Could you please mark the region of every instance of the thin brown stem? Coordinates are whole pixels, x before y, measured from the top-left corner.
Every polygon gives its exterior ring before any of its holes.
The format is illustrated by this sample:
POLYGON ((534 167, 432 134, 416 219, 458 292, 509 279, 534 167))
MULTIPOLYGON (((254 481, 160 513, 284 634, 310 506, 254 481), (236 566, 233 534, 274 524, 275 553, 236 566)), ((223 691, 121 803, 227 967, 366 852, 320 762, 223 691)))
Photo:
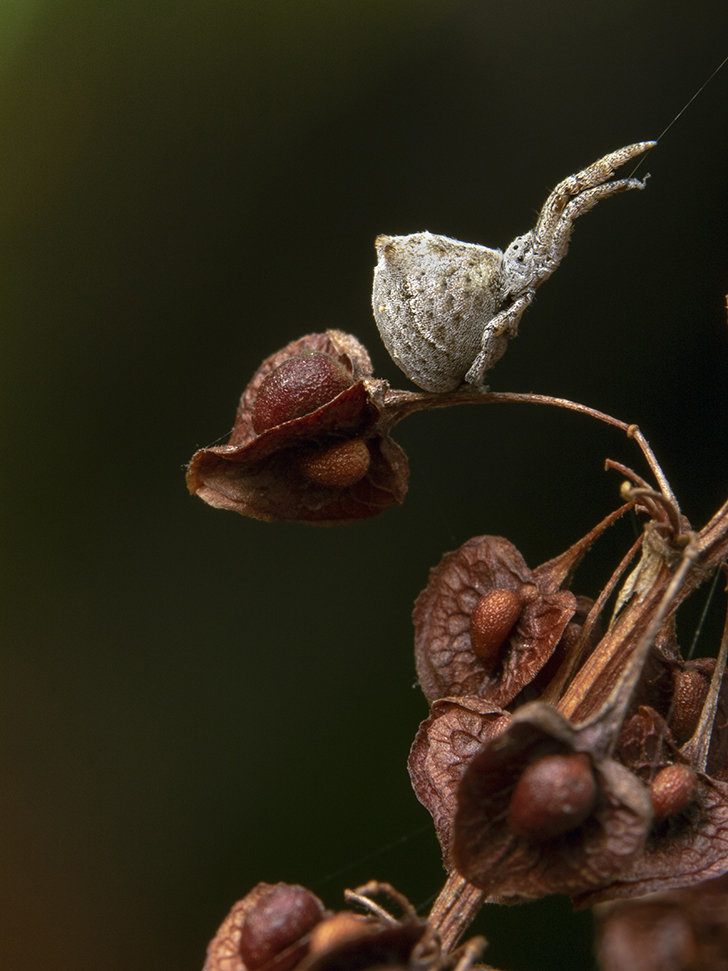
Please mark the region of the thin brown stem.
POLYGON ((528 403, 562 408, 583 414, 620 429, 637 442, 664 496, 675 508, 679 508, 673 492, 650 446, 637 425, 624 422, 588 406, 565 399, 530 393, 508 393, 460 391, 440 394, 385 390, 383 401, 388 411, 387 424, 390 428, 409 414, 419 410, 448 407, 459 404, 528 403))
MULTIPOLYGON (((572 654, 566 658, 543 694, 540 700, 556 705, 561 712, 562 706, 557 704, 566 685, 570 683, 575 672, 578 668, 585 648, 595 624, 603 609, 606 602, 612 594, 625 570, 636 554, 643 542, 643 536, 639 536, 617 567, 590 610, 584 622, 580 636, 572 654)), ((570 700, 571 707, 576 708, 579 698, 570 700)), ((569 711, 562 712, 568 717, 569 711)))
POLYGON ((693 735, 681 750, 690 760, 694 768, 705 773, 720 690, 728 656, 728 613, 727 611, 720 649, 708 692, 703 705, 700 719, 693 735))
POLYGON ((454 870, 448 878, 433 906, 427 920, 439 934, 444 952, 453 950, 460 938, 477 914, 485 899, 485 894, 454 870))
MULTIPOLYGON (((691 540, 685 548, 678 566, 671 575, 662 595, 654 608, 649 609, 649 614, 635 647, 627 658, 622 658, 622 670, 607 699, 594 716, 584 721, 582 727, 594 728, 595 742, 604 744, 604 755, 609 755, 616 743, 623 719, 636 685, 641 675, 649 651, 661 627, 674 610, 678 595, 686 580, 698 554, 697 534, 692 534, 691 540)), ((616 652, 605 651, 603 662, 613 661, 625 640, 621 637, 615 640, 616 652)), ((639 624, 627 621, 627 629, 637 630, 639 624)), ((656 580, 653 589, 659 587, 656 580)), ((643 611, 637 610, 636 617, 643 611)))

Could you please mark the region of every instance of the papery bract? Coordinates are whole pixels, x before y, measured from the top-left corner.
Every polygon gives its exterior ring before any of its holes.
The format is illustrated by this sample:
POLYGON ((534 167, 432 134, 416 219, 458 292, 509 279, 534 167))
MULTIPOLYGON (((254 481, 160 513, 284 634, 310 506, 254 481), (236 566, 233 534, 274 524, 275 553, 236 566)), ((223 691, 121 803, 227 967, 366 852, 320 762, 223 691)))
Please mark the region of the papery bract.
POLYGON ((511 717, 500 708, 476 698, 444 698, 435 702, 428 717, 420 726, 410 751, 408 768, 413 789, 418 799, 432 815, 446 868, 450 870, 453 866, 451 851, 452 825, 457 807, 456 795, 463 771, 485 742, 503 731, 511 717))
POLYGON ((445 554, 440 563, 430 571, 428 583, 416 601, 413 616, 415 631, 415 657, 420 685, 430 703, 442 697, 479 697, 503 708, 510 704, 522 690, 532 683, 553 657, 557 666, 563 658, 555 655, 560 645, 563 653, 571 648, 574 637, 562 638, 571 620, 583 622, 589 598, 577 598, 567 587, 576 567, 592 543, 630 507, 625 505, 613 512, 566 551, 531 571, 514 545, 502 537, 480 536, 470 539, 456 551, 445 554), (479 612, 484 611, 485 623, 480 620, 479 612), (520 602, 520 613, 513 608, 520 602))
POLYGON ((233 510, 256 519, 297 521, 326 526, 347 524, 373 516, 405 498, 409 473, 406 455, 389 436, 390 423, 382 403, 371 392, 371 364, 365 349, 353 336, 332 329, 296 340, 261 364, 242 396, 229 443, 199 450, 188 465, 187 478, 188 489, 214 507, 233 510))
POLYGON ((728 966, 728 878, 720 877, 689 888, 651 894, 636 900, 614 902, 597 906, 594 911, 597 927, 597 954, 602 971, 707 971, 724 971, 728 966))
POLYGON ((652 815, 647 790, 634 775, 617 762, 589 751, 576 730, 549 705, 533 702, 517 710, 504 732, 486 743, 466 768, 458 793, 458 810, 454 821, 453 852, 457 868, 464 877, 487 894, 522 899, 554 893, 578 894, 603 885, 624 869, 642 851, 652 815), (511 830, 507 817, 513 796, 524 772, 544 756, 577 754, 588 756, 598 792, 591 812, 577 827, 553 838, 524 838, 511 830))
POLYGON ((501 708, 510 702, 547 662, 576 609, 576 598, 571 592, 563 590, 540 592, 537 574, 530 570, 514 545, 501 537, 479 536, 468 541, 456 551, 445 555, 439 565, 431 570, 428 584, 417 600, 413 615, 415 630, 415 654, 420 684, 428 700, 457 696, 480 697, 501 708), (515 593, 524 605, 512 631, 503 643, 498 661, 480 658, 472 648, 470 619, 481 598, 497 590, 515 593))

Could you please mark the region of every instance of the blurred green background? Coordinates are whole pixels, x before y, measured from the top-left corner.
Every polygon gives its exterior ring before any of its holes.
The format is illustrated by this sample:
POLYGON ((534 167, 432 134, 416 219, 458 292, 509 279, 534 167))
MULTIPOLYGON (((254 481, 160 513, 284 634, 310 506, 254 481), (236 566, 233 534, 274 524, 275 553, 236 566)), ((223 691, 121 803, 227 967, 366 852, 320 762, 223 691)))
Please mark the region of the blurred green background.
MULTIPOLYGON (((296 337, 333 326, 354 332, 370 349, 378 375, 409 388, 381 347, 369 306, 374 237, 426 230, 498 247, 526 230, 555 182, 611 150, 658 135, 728 52, 728 5, 716 2, 480 0, 4 0, 0 6, 0 234, 3 550, 1 966, 19 971, 188 971, 201 968, 206 943, 231 904, 260 880, 302 882, 338 907, 342 888, 375 877, 393 882, 419 906, 436 892, 443 876, 436 842, 408 783, 404 760, 426 704, 414 684, 410 606, 441 554, 480 532, 508 536, 533 567, 561 551, 615 506, 620 477, 602 471, 605 456, 645 466, 622 434, 573 414, 529 407, 454 410, 411 417, 395 434, 412 460, 411 489, 405 506, 345 530, 262 524, 211 509, 185 492, 182 468, 195 449, 228 434, 239 394, 262 358, 296 337)), ((649 189, 605 202, 578 224, 570 255, 525 316, 518 339, 490 377, 493 390, 535 391, 574 398, 642 425, 690 518, 699 527, 727 497, 728 67, 711 83, 648 158, 649 189)), ((493 941, 487 959, 513 971, 590 966, 590 918, 556 898, 529 907, 487 910, 476 927, 493 941)), ((584 563, 576 589, 593 595, 632 536, 626 524, 584 563)))

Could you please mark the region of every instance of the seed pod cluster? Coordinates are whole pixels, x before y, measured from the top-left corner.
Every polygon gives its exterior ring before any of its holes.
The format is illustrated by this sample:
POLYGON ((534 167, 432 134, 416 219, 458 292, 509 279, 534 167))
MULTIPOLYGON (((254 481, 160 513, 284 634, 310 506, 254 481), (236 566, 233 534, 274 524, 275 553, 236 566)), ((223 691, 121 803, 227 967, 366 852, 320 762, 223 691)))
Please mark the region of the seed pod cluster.
POLYGON ((187 471, 188 489, 211 505, 267 521, 285 520, 327 526, 350 524, 375 515, 391 505, 402 502, 407 491, 408 469, 406 455, 388 434, 392 424, 402 416, 397 403, 390 414, 384 396, 385 383, 371 378, 371 363, 364 348, 353 336, 332 330, 296 340, 264 361, 243 392, 228 444, 201 449, 192 458, 187 471))

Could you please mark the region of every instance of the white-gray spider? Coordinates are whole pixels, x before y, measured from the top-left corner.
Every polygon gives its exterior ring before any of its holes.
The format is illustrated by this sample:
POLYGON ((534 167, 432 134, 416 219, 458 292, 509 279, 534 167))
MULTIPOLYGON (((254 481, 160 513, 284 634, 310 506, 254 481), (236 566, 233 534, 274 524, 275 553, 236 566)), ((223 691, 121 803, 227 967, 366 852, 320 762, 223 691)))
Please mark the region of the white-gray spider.
POLYGON ((646 181, 633 178, 609 181, 615 169, 657 144, 653 141, 637 143, 610 153, 582 171, 563 180, 547 198, 534 229, 516 239, 503 251, 424 232, 400 237, 379 236, 375 243, 379 261, 375 270, 372 302, 375 318, 383 341, 395 362, 413 382, 426 391, 445 392, 464 384, 481 387, 485 372, 504 355, 509 340, 516 335, 521 316, 533 300, 537 287, 551 275, 566 254, 574 220, 593 207, 601 199, 631 189, 643 189, 646 181))

